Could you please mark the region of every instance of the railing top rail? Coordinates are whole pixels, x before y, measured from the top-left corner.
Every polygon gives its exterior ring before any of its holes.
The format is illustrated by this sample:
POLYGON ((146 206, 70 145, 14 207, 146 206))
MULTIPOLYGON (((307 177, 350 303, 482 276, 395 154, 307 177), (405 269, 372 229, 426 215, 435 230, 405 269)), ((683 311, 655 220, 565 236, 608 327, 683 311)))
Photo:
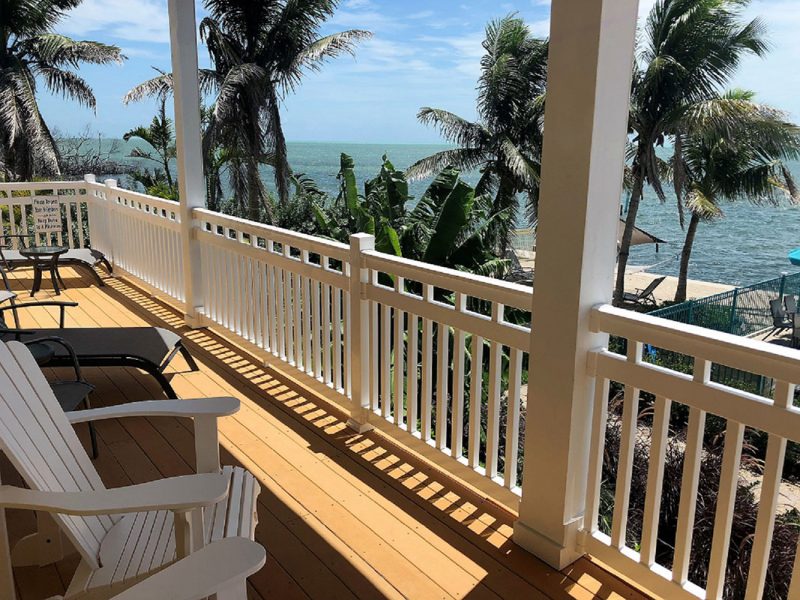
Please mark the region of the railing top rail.
POLYGON ((158 206, 177 212, 179 207, 179 202, 172 200, 158 197, 135 191, 122 188, 111 188, 102 184, 96 183, 88 183, 83 186, 87 188, 107 192, 111 190, 114 194, 149 205, 158 206))
POLYGON ((628 339, 651 344, 657 347, 708 360, 720 364, 753 372, 791 383, 800 383, 800 355, 797 350, 750 338, 746 338, 693 325, 676 322, 607 305, 601 305, 593 308, 590 325, 594 332, 608 332, 628 339))
POLYGON ((530 311, 532 304, 532 288, 527 286, 446 268, 422 262, 373 251, 366 251, 366 267, 376 270, 445 289, 462 293, 484 300, 490 300, 525 311, 530 311))
POLYGON ((220 225, 258 237, 262 237, 271 241, 306 250, 338 260, 345 261, 349 260, 349 245, 306 234, 295 232, 277 227, 219 213, 205 209, 198 209, 193 210, 193 218, 198 221, 205 222, 215 225, 220 225))
MULTIPOLYGON (((87 189, 92 185, 83 181, 48 181, 46 182, 0 182, 0 192, 14 192, 37 191, 64 190, 68 190, 87 189)), ((11 200, 24 202, 25 197, 15 197, 11 200)), ((9 198, 2 198, 6 200, 9 198)))

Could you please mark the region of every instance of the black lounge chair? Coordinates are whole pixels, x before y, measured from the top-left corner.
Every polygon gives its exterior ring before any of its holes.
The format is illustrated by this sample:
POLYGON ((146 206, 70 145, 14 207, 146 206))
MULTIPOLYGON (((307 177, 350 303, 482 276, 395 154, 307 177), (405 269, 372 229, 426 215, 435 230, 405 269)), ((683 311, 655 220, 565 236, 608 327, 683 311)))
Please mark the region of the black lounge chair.
POLYGON ((796 298, 793 294, 789 294, 784 296, 784 304, 786 311, 787 315, 794 315, 798 313, 798 307, 796 298))
POLYGON ((187 362, 191 371, 198 371, 198 366, 184 345, 180 336, 168 330, 156 327, 86 328, 65 328, 65 308, 78 306, 73 302, 46 301, 21 304, 15 303, 0 308, 0 341, 18 340, 25 343, 37 359, 45 362, 49 366, 73 367, 75 356, 81 367, 131 367, 141 369, 154 377, 169 398, 178 399, 177 395, 165 375, 165 370, 176 356, 180 353, 187 362), (33 307, 58 307, 60 311, 59 328, 28 330, 19 329, 18 311, 33 307), (10 310, 13 315, 16 328, 7 327, 4 317, 10 310), (52 337, 65 344, 53 343, 52 337), (69 348, 75 351, 73 357, 69 348))
POLYGON ((769 301, 771 314, 773 322, 773 329, 766 335, 763 337, 769 337, 777 333, 785 330, 794 328, 794 319, 789 317, 783 307, 782 299, 777 298, 769 301))
MULTIPOLYGON (((97 270, 102 265, 110 275, 113 271, 113 267, 102 252, 91 248, 73 248, 58 257, 58 266, 65 266, 80 267, 93 276, 98 286, 105 285, 97 270)), ((0 265, 9 271, 13 269, 32 265, 32 261, 21 254, 19 250, 12 247, 10 240, 18 239, 20 244, 25 245, 25 240, 33 240, 35 236, 22 234, 23 235, 0 235, 0 265)))
POLYGON ((666 277, 662 276, 653 280, 644 289, 638 289, 634 292, 625 292, 623 298, 624 302, 630 303, 643 306, 647 305, 652 306, 656 306, 657 302, 653 292, 665 281, 666 277))

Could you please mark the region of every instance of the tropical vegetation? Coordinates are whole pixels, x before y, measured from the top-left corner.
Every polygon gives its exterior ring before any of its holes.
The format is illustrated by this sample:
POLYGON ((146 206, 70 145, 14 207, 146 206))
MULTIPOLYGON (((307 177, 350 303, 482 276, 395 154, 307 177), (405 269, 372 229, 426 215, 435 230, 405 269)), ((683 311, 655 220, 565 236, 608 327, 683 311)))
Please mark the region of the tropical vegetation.
MULTIPOLYGON (((208 15, 200 24, 200 35, 208 50, 213 68, 199 71, 203 90, 216 94, 203 138, 208 157, 221 146, 233 151, 235 158, 229 166, 232 178, 247 184, 240 189, 247 194, 247 217, 257 221, 264 209, 271 222, 273 215, 259 171, 261 164, 273 166, 278 199, 283 203, 289 200, 291 175, 279 107, 285 96, 299 85, 307 71, 320 69, 325 60, 346 53, 353 54, 357 42, 371 36, 367 31, 351 30, 324 36, 319 35, 320 28, 335 12, 339 0, 205 0, 208 15)), ((172 75, 164 73, 134 88, 126 97, 126 102, 154 95, 164 95, 171 87, 172 75)))
POLYGON ((785 162, 800 157, 800 128, 789 122, 785 114, 774 108, 756 103, 752 91, 734 90, 719 97, 692 107, 683 119, 683 127, 676 132, 673 165, 673 177, 680 210, 685 207, 690 216, 680 260, 679 280, 674 302, 686 301, 689 264, 699 224, 723 216, 721 201, 745 200, 756 203, 775 203, 786 197, 800 200, 796 186, 785 162))
POLYGON ((631 101, 630 126, 634 146, 631 164, 631 190, 625 228, 620 244, 614 302, 621 305, 624 296, 625 276, 635 224, 645 185, 650 185, 663 202, 665 196, 656 150, 683 129, 683 122, 689 112, 719 96, 721 89, 729 80, 746 55, 763 56, 767 51, 764 22, 760 19, 743 21, 742 14, 750 0, 658 0, 646 19, 639 49, 639 60, 634 72, 631 101))
POLYGON ((453 167, 447 167, 435 176, 434 180, 415 204, 408 192, 408 183, 404 173, 395 169, 394 165, 384 155, 380 174, 364 183, 364 194, 358 194, 353 158, 343 153, 339 175, 340 191, 335 198, 325 200, 322 195, 313 205, 318 225, 316 233, 347 243, 350 234, 361 232, 373 233, 376 239, 376 249, 382 252, 452 268, 501 277, 508 268, 508 262, 495 256, 492 233, 494 224, 506 218, 504 213, 495 211, 491 197, 481 194, 460 179, 460 171, 453 167))
POLYGON ((515 225, 520 194, 526 197, 526 217, 533 223, 537 214, 542 145, 548 42, 533 35, 524 20, 514 14, 488 24, 483 45, 485 54, 481 60, 481 73, 478 83, 477 107, 480 121, 473 122, 441 109, 425 107, 420 110, 418 118, 423 124, 437 127, 447 141, 458 146, 420 160, 407 170, 411 179, 428 178, 450 165, 464 171, 480 170, 481 177, 476 189, 478 194, 493 194, 493 212, 506 216, 496 223, 498 248, 504 252, 508 245, 510 231, 515 225))
POLYGON ((0 5, 0 169, 5 180, 31 180, 35 178, 60 175, 59 150, 52 133, 39 109, 38 98, 39 86, 94 110, 96 102, 92 89, 78 73, 81 64, 100 64, 119 63, 124 59, 118 47, 91 41, 79 41, 53 32, 68 10, 80 5, 80 0, 4 0, 0 5))
POLYGON ((151 171, 147 166, 143 169, 136 169, 131 175, 132 179, 142 185, 148 194, 178 200, 178 193, 177 184, 174 180, 171 171, 170 162, 177 157, 176 145, 172 122, 166 115, 166 95, 159 98, 158 112, 149 126, 139 126, 125 133, 123 139, 127 142, 133 139, 146 145, 136 145, 130 152, 129 157, 155 164, 151 171))

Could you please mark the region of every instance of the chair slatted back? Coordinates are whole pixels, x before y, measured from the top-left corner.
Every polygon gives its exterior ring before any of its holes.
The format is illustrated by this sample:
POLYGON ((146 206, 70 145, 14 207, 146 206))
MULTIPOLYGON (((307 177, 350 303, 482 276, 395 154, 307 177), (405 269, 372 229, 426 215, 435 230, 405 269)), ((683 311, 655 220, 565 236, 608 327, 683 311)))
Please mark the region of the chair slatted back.
MULTIPOLYGON (((30 351, 23 344, 16 342, 0 343, 0 447, 32 490, 58 492, 87 492, 104 489, 103 483, 30 351)), ((89 517, 54 515, 66 534, 90 566, 97 569, 101 542, 117 519, 105 516, 89 517)))
POLYGON ((783 308, 782 304, 781 299, 777 298, 769 301, 770 308, 773 320, 773 325, 776 327, 781 327, 785 324, 786 318, 786 314, 783 308))

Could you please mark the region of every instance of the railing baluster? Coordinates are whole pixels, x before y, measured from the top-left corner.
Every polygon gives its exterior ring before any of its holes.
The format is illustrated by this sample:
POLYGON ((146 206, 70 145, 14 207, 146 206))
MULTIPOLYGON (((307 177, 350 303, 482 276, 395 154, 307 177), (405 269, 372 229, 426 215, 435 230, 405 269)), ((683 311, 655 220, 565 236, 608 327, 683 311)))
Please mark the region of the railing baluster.
MULTIPOLYGON (((422 388, 420 404, 421 404, 421 437, 423 441, 430 441, 431 437, 432 401, 433 384, 432 380, 433 372, 433 324, 431 320, 427 318, 423 318, 422 355, 422 388)), ((429 284, 423 284, 423 298, 430 303, 433 299, 433 287, 429 284)))
POLYGON ((419 354, 419 319, 417 315, 409 313, 408 317, 409 323, 408 373, 407 400, 407 411, 408 415, 407 424, 407 430, 412 434, 418 431, 418 403, 419 399, 418 388, 419 376, 418 372, 419 354))
POLYGON ((605 441, 608 417, 608 403, 610 384, 609 380, 605 378, 599 378, 595 373, 595 381, 592 434, 589 461, 589 479, 587 485, 587 492, 586 513, 584 519, 584 527, 591 534, 595 533, 598 529, 599 508, 602 480, 602 468, 604 457, 605 441))
POLYGON ((321 320, 322 319, 321 298, 321 284, 317 281, 312 281, 313 325, 311 329, 311 335, 313 344, 314 362, 314 375, 316 379, 322 380, 323 376, 323 372, 322 361, 325 348, 322 342, 322 333, 324 329, 324 325, 321 320))
POLYGON ((303 356, 303 346, 304 348, 302 321, 302 309, 303 299, 301 294, 302 284, 301 280, 302 278, 299 274, 295 273, 293 279, 294 286, 293 297, 294 319, 293 323, 294 333, 295 364, 298 369, 304 370, 304 361, 308 358, 303 356))
POLYGON ((717 501, 707 584, 707 599, 721 599, 723 596, 726 570, 739 476, 741 455, 745 428, 743 424, 728 420, 727 424, 723 457, 717 501))
MULTIPOLYGON (((304 370, 308 375, 313 375, 314 369, 314 364, 312 350, 312 343, 311 306, 311 298, 313 282, 311 278, 307 277, 303 279, 303 286, 302 290, 303 298, 303 326, 304 348, 304 370)), ((302 261, 304 265, 309 265, 309 251, 304 249, 302 252, 302 261)))
MULTIPOLYGON (((289 364, 296 365, 293 330, 293 312, 292 283, 293 275, 291 271, 285 269, 281 269, 283 277, 284 326, 285 330, 284 337, 286 348, 286 359, 289 364)), ((283 243, 282 248, 284 257, 290 260, 290 248, 287 243, 283 243)))
MULTIPOLYGON (((404 367, 404 344, 405 320, 404 311, 395 308, 394 313, 395 322, 394 333, 394 421, 397 426, 402 427, 404 420, 404 384, 405 380, 404 367)), ((402 293, 404 288, 404 282, 403 278, 399 276, 395 278, 395 289, 398 293, 402 293)))
MULTIPOLYGON (((497 476, 499 445, 501 381, 502 346, 497 341, 491 341, 490 345, 489 366, 489 381, 487 414, 486 471, 487 478, 493 479, 497 476)), ((504 305, 494 302, 492 308, 492 320, 497 323, 503 321, 504 305)))
POLYGON ((510 361, 506 435, 505 439, 504 482, 505 487, 509 489, 515 488, 518 482, 517 469, 519 442, 520 407, 521 401, 520 397, 522 368, 522 351, 513 347, 510 352, 510 361))
MULTIPOLYGON (((463 329, 457 327, 454 333, 452 407, 451 456, 459 459, 463 453, 464 411, 464 383, 465 355, 465 333, 463 329)), ((455 309, 460 312, 466 311, 466 295, 459 292, 455 296, 455 309)))
MULTIPOLYGON (((620 452, 616 480, 611 539, 612 545, 618 548, 626 546, 626 537, 630 498, 631 479, 632 475, 635 445, 637 431, 640 390, 630 385, 626 385, 623 398, 623 417, 620 434, 620 452)), ((629 338, 627 351, 629 363, 640 364, 642 353, 642 343, 629 338)))
MULTIPOLYGON (((689 413, 681 488, 673 570, 673 581, 680 585, 686 585, 688 578, 693 532, 696 510, 696 500, 699 481, 706 413, 691 406, 689 413)), ((707 384, 710 379, 711 362, 695 356, 694 375, 694 380, 699 383, 707 384)))
POLYGON ((336 391, 343 391, 342 368, 342 353, 343 349, 342 334, 342 304, 341 299, 342 291, 338 288, 332 288, 333 298, 333 344, 332 344, 334 363, 334 375, 333 386, 336 391))
POLYGON ((279 356, 283 360, 288 360, 286 337, 285 318, 287 308, 284 303, 285 299, 284 290, 283 269, 276 266, 274 269, 275 293, 276 299, 276 310, 279 356))
POLYGON ((469 466, 475 470, 479 467, 481 432, 481 426, 483 375, 483 351, 484 341, 482 337, 473 334, 472 338, 470 370, 470 414, 468 460, 469 466))
POLYGON ((650 457, 648 464, 647 487, 643 519, 640 561, 648 567, 655 563, 657 540, 667 446, 668 442, 671 401, 663 396, 656 396, 654 407, 653 424, 651 432, 651 442, 650 457))
MULTIPOLYGON (((761 488, 755 534, 752 547, 750 566, 745 596, 746 600, 756 600, 762 596, 767 574, 773 532, 787 444, 787 439, 771 434, 768 438, 766 458, 761 488)), ((777 381, 775 389, 775 406, 785 410, 793 405, 795 385, 782 381, 777 381)))
MULTIPOLYGON (((376 413, 380 411, 379 367, 380 342, 379 331, 379 306, 377 302, 370 302, 370 342, 371 346, 370 361, 370 385, 372 404, 372 410, 376 413)), ((377 273, 372 272, 370 277, 377 278, 377 273)))
POLYGON ((448 381, 450 361, 449 356, 449 327, 442 323, 437 324, 437 363, 436 420, 435 426, 436 436, 436 447, 443 451, 447 446, 447 426, 448 404, 449 393, 448 386, 448 381))
POLYGON ((392 310, 390 305, 381 305, 381 314, 380 337, 381 341, 380 350, 380 358, 381 370, 380 374, 381 394, 381 413, 384 418, 388 419, 391 414, 391 315, 392 310))

